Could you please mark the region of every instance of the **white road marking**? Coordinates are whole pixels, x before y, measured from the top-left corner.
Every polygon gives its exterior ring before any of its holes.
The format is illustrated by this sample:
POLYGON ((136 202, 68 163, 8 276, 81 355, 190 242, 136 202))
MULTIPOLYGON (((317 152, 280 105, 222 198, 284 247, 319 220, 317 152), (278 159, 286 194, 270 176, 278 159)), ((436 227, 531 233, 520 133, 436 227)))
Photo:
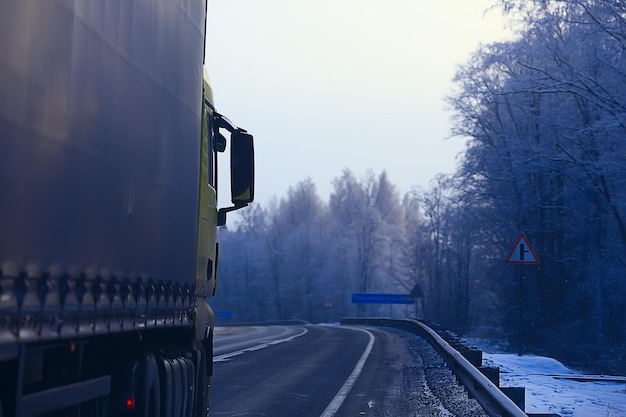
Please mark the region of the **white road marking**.
POLYGON ((272 341, 267 341, 257 345, 243 349, 219 355, 213 357, 213 363, 226 361, 235 356, 243 354, 247 352, 251 352, 265 348, 269 346, 285 342, 291 341, 307 333, 309 331, 304 327, 301 332, 295 335, 290 336, 286 338, 272 341))
POLYGON ((320 417, 332 417, 336 414, 358 378, 371 351, 375 340, 375 336, 367 330, 355 328, 357 330, 363 331, 369 335, 369 341, 367 346, 354 368, 352 372, 338 392, 321 415, 320 417))
POLYGON ((254 351, 262 349, 267 347, 271 345, 267 343, 264 343, 262 344, 247 348, 246 351, 254 351))

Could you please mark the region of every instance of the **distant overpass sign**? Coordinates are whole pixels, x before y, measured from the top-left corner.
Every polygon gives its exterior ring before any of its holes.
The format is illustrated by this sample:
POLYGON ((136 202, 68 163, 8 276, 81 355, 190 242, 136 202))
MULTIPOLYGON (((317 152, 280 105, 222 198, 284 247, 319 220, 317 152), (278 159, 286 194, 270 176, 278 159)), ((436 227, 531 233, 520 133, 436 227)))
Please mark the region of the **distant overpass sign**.
POLYGON ((352 296, 352 303, 382 304, 414 304, 415 300, 410 298, 408 294, 392 294, 360 293, 353 293, 352 296))
POLYGON ((518 238, 512 250, 506 260, 506 263, 511 264, 539 264, 539 260, 526 236, 522 233, 518 238))

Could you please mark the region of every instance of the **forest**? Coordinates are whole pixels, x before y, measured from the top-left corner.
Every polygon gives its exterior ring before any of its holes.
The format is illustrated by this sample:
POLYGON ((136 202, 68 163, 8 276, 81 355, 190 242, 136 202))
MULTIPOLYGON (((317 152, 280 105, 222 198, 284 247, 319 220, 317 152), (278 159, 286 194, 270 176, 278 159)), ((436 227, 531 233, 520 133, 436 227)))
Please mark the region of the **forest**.
POLYGON ((218 295, 211 303, 217 312, 229 311, 227 321, 267 321, 296 318, 316 322, 335 322, 345 315, 374 315, 422 318, 448 327, 462 334, 499 338, 537 352, 556 352, 583 360, 626 362, 626 97, 626 4, 619 0, 502 0, 495 5, 510 15, 517 34, 513 40, 481 46, 457 72, 447 103, 454 114, 452 138, 467 142, 456 173, 437 176, 426 190, 416 188, 402 197, 384 172, 358 175, 346 169, 336 177, 328 202, 320 199, 310 178, 295 184, 285 196, 265 207, 255 203, 244 211, 236 224, 221 228, 218 295), (351 304, 351 293, 408 293, 417 283, 425 295, 413 306, 351 304), (508 265, 505 260, 520 233, 525 233, 541 262, 536 265, 508 265))

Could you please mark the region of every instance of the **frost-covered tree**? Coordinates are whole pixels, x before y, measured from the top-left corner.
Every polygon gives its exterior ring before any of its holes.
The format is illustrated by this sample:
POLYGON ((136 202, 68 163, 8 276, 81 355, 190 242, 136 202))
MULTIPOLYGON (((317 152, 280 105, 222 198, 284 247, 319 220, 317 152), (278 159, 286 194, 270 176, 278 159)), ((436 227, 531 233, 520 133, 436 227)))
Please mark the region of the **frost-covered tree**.
MULTIPOLYGON (((624 183, 626 79, 624 8, 621 2, 580 0, 501 1, 506 9, 523 17, 516 41, 484 46, 459 70, 456 80, 459 90, 450 100, 457 114, 455 134, 470 138, 464 161, 458 175, 466 191, 464 199, 474 201, 477 207, 469 213, 486 220, 474 237, 496 254, 521 231, 531 238, 542 261, 539 268, 526 267, 520 286, 512 282, 499 288, 505 311, 512 313, 524 308, 525 321, 534 327, 523 329, 528 342, 547 343, 569 337, 575 328, 584 328, 589 334, 577 334, 591 343, 598 335, 611 343, 623 343, 626 335, 618 317, 625 312, 624 296, 626 288, 620 272, 624 265, 626 197, 624 183)), ((505 270, 487 257, 484 261, 485 285, 501 280, 505 270)), ((508 323, 520 327, 518 319, 508 323)))

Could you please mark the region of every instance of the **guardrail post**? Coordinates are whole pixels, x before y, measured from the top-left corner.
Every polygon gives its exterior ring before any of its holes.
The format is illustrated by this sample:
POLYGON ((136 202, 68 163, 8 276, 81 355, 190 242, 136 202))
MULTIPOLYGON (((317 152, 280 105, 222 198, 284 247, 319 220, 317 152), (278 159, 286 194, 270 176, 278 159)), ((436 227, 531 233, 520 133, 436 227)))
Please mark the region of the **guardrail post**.
POLYGON ((488 378, 492 383, 498 387, 500 387, 500 368, 498 367, 486 366, 482 366, 478 368, 480 372, 488 378))
POLYGON ((478 368, 482 366, 483 352, 482 350, 471 348, 467 348, 469 349, 462 349, 461 353, 474 367, 478 368))
POLYGON ((509 398, 523 411, 525 411, 525 387, 500 387, 500 390, 509 398))

